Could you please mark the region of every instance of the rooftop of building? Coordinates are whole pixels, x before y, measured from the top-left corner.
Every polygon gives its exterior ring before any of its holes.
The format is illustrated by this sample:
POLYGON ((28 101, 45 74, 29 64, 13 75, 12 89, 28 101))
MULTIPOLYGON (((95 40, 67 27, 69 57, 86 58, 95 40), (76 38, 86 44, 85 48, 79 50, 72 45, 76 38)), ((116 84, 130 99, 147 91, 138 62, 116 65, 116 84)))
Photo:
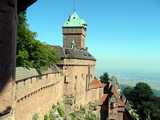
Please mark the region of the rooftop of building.
POLYGON ((76 59, 87 60, 91 60, 96 61, 96 59, 89 53, 87 49, 83 49, 73 48, 65 48, 58 46, 52 46, 56 51, 62 60, 63 59, 76 59))
POLYGON ((74 11, 65 22, 63 26, 64 27, 82 27, 86 28, 87 27, 87 23, 78 15, 76 11, 74 11))
POLYGON ((100 80, 94 79, 90 84, 90 88, 92 89, 96 89, 104 87, 103 86, 103 85, 100 80))

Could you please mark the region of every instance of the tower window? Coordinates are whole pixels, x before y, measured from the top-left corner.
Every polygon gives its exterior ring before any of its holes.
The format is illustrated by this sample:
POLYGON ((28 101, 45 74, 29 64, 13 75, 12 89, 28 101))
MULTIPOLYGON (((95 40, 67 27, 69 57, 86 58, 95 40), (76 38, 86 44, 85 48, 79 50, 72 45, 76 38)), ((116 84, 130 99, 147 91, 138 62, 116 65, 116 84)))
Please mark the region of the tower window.
POLYGON ((75 76, 75 79, 77 79, 77 76, 75 76))
POLYGON ((82 73, 81 77, 82 75, 82 79, 84 79, 84 75, 82 73))
POLYGON ((67 83, 67 79, 65 75, 64 79, 64 83, 67 83))

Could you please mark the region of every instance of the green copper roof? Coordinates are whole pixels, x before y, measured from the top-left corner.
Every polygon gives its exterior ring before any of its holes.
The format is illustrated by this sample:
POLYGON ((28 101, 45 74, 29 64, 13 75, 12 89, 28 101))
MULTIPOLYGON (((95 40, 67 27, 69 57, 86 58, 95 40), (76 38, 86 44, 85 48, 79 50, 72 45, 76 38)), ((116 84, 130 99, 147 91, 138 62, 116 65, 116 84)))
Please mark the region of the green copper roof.
POLYGON ((74 11, 71 16, 70 15, 67 21, 66 20, 63 26, 64 27, 85 27, 86 29, 87 25, 86 22, 81 18, 80 18, 78 14, 74 11))

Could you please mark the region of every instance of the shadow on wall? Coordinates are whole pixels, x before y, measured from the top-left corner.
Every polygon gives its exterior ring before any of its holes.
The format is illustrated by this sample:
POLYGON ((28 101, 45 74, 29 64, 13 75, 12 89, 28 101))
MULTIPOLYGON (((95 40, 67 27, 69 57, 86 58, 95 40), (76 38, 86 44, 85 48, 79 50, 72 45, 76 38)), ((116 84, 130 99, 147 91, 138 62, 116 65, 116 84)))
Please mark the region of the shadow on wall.
POLYGON ((106 98, 105 102, 101 105, 100 116, 100 120, 107 120, 108 116, 108 104, 106 103, 108 103, 107 99, 109 98, 106 98))
POLYGON ((111 92, 112 87, 113 86, 109 84, 111 83, 106 83, 108 84, 104 84, 103 97, 102 95, 101 102, 100 116, 100 120, 107 120, 108 119, 109 105, 109 101, 110 97, 114 94, 111 92))

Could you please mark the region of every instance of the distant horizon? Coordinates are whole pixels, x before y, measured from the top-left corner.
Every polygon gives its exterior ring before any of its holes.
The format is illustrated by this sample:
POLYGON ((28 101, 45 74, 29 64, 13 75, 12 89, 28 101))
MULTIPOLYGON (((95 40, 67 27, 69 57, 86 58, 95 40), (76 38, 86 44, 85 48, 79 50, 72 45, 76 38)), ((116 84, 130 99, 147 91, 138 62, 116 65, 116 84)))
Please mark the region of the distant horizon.
MULTIPOLYGON (((90 53, 97 59, 97 71, 113 70, 118 71, 122 70, 153 73, 157 73, 160 69, 160 31, 160 2, 156 0, 136 0, 132 1, 124 0, 98 0, 92 1, 92 6, 90 1, 82 0, 78 0, 76 6, 77 12, 88 24, 88 28, 86 41, 86 45, 89 49, 90 53)), ((49 44, 62 46, 63 41, 62 36, 62 26, 64 22, 68 17, 73 9, 73 1, 57 0, 53 1, 47 0, 38 0, 37 3, 27 10, 28 23, 30 26, 31 30, 38 33, 37 39, 38 39, 49 44)))
POLYGON ((121 85, 131 86, 135 86, 136 84, 140 82, 144 82, 148 84, 148 85, 152 87, 152 89, 159 90, 160 90, 160 72, 154 73, 156 72, 139 72, 135 71, 119 70, 109 70, 105 69, 107 70, 101 70, 103 71, 97 70, 96 73, 98 80, 100 76, 104 74, 103 73, 107 72, 111 78, 111 76, 115 76, 118 80, 121 85))

